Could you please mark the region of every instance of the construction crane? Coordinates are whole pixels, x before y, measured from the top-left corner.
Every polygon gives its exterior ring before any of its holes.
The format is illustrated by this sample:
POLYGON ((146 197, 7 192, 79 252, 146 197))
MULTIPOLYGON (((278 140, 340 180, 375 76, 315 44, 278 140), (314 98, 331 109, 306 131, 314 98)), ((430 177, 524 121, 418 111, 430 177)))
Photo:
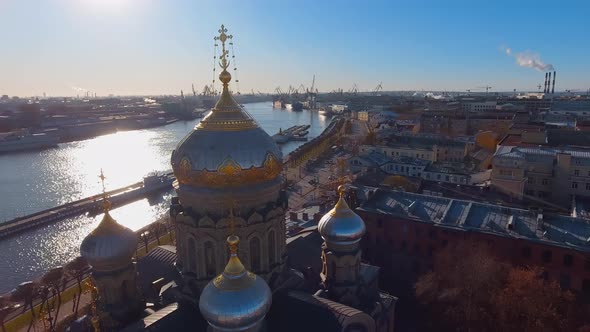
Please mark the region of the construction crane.
POLYGON ((374 96, 378 95, 381 90, 382 92, 382 82, 380 82, 373 91, 372 93, 374 96))
POLYGON ((538 87, 539 93, 542 86, 540 83, 537 87, 538 87))
POLYGON ((490 86, 485 86, 483 87, 478 87, 478 89, 485 89, 486 91, 486 95, 491 88, 492 90, 492 87, 490 86))
POLYGON ((195 92, 194 84, 192 84, 192 92, 194 97, 196 97, 196 90, 195 92))
POLYGON ((356 83, 354 83, 352 88, 348 90, 348 93, 351 94, 356 95, 358 92, 358 87, 356 83))
POLYGON ((202 95, 205 96, 214 96, 216 95, 215 90, 213 84, 211 86, 206 84, 202 91, 202 95))

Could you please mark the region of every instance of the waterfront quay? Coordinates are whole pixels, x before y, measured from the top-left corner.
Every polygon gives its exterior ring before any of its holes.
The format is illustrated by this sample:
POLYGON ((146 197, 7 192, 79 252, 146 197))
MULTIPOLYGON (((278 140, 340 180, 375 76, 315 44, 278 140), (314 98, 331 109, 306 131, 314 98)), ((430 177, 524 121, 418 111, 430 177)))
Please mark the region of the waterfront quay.
MULTIPOLYGON (((43 225, 86 213, 97 213, 100 208, 102 193, 85 198, 49 209, 30 215, 19 218, 0 224, 0 239, 20 233, 35 227, 39 227, 43 225)), ((171 172, 170 174, 148 176, 142 181, 105 193, 111 202, 115 207, 143 197, 150 194, 171 189, 174 178, 171 172)))

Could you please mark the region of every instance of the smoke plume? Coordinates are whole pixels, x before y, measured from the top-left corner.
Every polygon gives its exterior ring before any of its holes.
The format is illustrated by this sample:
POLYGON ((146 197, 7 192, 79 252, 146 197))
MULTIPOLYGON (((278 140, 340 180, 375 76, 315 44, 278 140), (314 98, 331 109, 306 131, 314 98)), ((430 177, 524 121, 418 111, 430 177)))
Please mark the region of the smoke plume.
POLYGON ((521 52, 514 54, 511 48, 507 47, 502 47, 502 49, 507 55, 515 58, 517 64, 522 67, 532 68, 542 72, 550 71, 554 70, 553 64, 547 64, 542 61, 539 54, 526 50, 528 51, 521 52))

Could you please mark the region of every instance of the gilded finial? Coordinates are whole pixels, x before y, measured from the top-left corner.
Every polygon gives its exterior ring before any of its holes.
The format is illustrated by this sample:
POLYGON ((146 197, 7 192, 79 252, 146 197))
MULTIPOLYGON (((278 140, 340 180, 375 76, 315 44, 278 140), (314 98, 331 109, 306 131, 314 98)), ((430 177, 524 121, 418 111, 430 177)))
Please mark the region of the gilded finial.
POLYGON ((105 213, 106 213, 110 210, 111 206, 111 204, 109 200, 108 199, 108 195, 106 191, 105 181, 106 177, 103 172, 103 169, 101 168, 99 179, 101 180, 102 188, 102 200, 103 198, 102 206, 105 213))
POLYGON ((231 74, 227 70, 231 62, 227 58, 229 52, 226 48, 226 41, 231 39, 234 37, 231 35, 226 35, 227 30, 222 23, 220 30, 218 30, 219 36, 214 37, 214 40, 220 40, 222 49, 220 56, 219 55, 220 61, 220 66, 222 70, 219 77, 223 84, 225 89, 231 80, 231 74))
POLYGON ((345 185, 340 185, 337 190, 339 194, 339 198, 333 209, 329 212, 333 215, 341 215, 353 213, 352 212, 345 199, 346 187, 345 185))

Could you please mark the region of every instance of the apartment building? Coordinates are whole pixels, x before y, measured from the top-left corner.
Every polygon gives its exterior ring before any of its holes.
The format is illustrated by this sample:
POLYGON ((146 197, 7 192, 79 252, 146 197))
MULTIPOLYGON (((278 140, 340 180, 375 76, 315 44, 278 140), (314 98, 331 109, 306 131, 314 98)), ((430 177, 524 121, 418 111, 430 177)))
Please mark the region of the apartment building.
POLYGON ((362 243, 364 258, 372 264, 381 266, 385 279, 394 284, 405 280, 410 287, 419 276, 432 269, 434 254, 450 245, 464 242, 485 244, 498 259, 516 266, 541 266, 545 272, 543 276, 546 280, 557 281, 564 288, 590 295, 590 220, 554 214, 544 213, 540 210, 527 210, 463 200, 432 196, 392 190, 373 189, 368 191, 368 199, 355 210, 362 216, 367 228, 367 232, 362 243))
POLYGON ((491 185, 497 189, 520 199, 527 198, 536 198, 566 206, 571 203, 573 196, 583 196, 590 197, 590 149, 576 148, 565 148, 543 146, 533 147, 512 146, 500 145, 494 155, 492 162, 493 167, 491 178, 491 185))

